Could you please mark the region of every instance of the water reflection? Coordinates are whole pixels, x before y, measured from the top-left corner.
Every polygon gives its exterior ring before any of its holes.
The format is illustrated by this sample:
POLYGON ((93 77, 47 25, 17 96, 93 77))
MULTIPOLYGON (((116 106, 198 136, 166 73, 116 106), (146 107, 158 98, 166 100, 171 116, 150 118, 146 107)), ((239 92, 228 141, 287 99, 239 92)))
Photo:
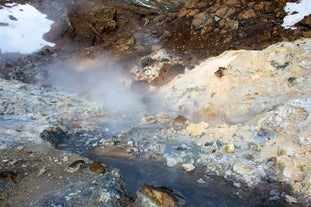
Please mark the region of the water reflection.
POLYGON ((28 54, 36 51, 40 49, 45 46, 54 46, 54 44, 48 42, 43 39, 43 35, 49 31, 53 21, 46 19, 46 15, 41 13, 35 8, 28 4, 23 5, 12 3, 10 4, 5 4, 5 6, 0 7, 0 53, 17 53, 28 54))

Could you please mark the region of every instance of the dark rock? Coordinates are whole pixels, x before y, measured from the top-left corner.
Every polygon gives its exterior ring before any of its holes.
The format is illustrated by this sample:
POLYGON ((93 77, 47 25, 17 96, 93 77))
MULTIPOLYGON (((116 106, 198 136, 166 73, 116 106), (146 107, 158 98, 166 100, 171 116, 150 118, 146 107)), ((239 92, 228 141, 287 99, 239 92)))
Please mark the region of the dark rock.
POLYGON ((14 183, 17 183, 17 178, 18 174, 17 173, 10 170, 0 170, 0 179, 7 179, 14 183))
POLYGON ((69 139, 69 137, 63 130, 58 127, 53 127, 46 129, 40 133, 40 137, 44 140, 50 142, 54 147, 59 148, 60 145, 65 143, 65 141, 69 139))
POLYGON ((224 76, 224 71, 227 69, 224 67, 219 67, 217 71, 214 73, 216 77, 221 78, 224 76))
POLYGON ((18 19, 12 15, 10 15, 8 16, 10 20, 17 21, 18 19))
POLYGON ((146 56, 142 58, 141 61, 141 67, 145 67, 149 65, 153 62, 152 58, 150 56, 146 56))
POLYGON ((3 26, 1 27, 9 26, 9 24, 4 22, 0 22, 0 27, 3 26))
POLYGON ((285 64, 280 64, 279 62, 275 61, 271 61, 270 64, 278 70, 283 70, 288 66, 289 66, 290 63, 288 62, 283 63, 285 64))
POLYGON ((297 85, 299 82, 297 78, 298 77, 292 77, 288 78, 288 83, 290 87, 297 85))

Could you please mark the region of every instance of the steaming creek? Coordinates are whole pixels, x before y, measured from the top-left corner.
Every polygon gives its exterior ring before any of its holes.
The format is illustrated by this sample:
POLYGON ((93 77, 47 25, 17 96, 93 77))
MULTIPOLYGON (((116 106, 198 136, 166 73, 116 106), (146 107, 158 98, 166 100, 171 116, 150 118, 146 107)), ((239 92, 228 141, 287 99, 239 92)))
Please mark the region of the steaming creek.
MULTIPOLYGON (((259 193, 254 190, 234 187, 232 183, 224 178, 213 175, 207 175, 202 170, 198 169, 193 172, 186 172, 181 169, 166 166, 160 163, 150 160, 132 159, 101 156, 92 152, 92 144, 90 141, 88 146, 80 143, 88 143, 86 136, 87 137, 92 137, 92 134, 85 133, 81 135, 79 134, 70 138, 70 143, 65 143, 58 148, 79 154, 90 159, 99 161, 110 167, 114 167, 120 170, 125 187, 129 191, 130 195, 136 198, 136 193, 142 184, 150 184, 156 186, 167 186, 182 194, 186 200, 186 206, 192 207, 229 206, 235 207, 251 206, 258 202, 260 196, 259 193)), ((96 133, 103 133, 109 136, 114 136, 124 130, 117 128, 112 130, 112 132, 107 133, 107 131, 96 131, 96 133)), ((130 123, 120 123, 120 119, 118 123, 124 127, 130 127, 130 123)), ((109 125, 109 123, 105 123, 105 127, 109 125)), ((113 122, 111 126, 116 125, 113 122)), ((96 137, 95 133, 93 137, 96 137)))

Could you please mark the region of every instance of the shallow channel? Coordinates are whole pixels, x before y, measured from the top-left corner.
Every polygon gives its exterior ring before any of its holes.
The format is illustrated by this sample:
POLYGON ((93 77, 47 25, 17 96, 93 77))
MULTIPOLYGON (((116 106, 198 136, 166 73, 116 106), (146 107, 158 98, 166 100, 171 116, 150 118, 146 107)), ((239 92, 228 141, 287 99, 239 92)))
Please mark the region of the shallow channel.
POLYGON ((147 183, 156 186, 167 186, 181 193, 186 198, 186 206, 193 207, 216 207, 214 206, 223 207, 248 207, 257 205, 261 198, 255 196, 253 191, 234 187, 232 183, 220 177, 212 175, 208 176, 204 175, 203 172, 196 171, 189 173, 180 169, 168 167, 150 160, 136 160, 105 157, 100 157, 93 154, 86 155, 91 159, 100 161, 110 167, 114 167, 120 169, 122 177, 127 189, 134 198, 136 197, 136 193, 142 184, 147 183))

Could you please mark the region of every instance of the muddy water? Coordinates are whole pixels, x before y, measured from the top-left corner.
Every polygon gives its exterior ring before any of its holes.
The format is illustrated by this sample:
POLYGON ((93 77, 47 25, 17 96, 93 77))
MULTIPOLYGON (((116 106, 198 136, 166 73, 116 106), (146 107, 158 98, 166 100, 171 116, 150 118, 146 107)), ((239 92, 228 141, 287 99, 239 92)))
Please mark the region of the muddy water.
POLYGON ((99 157, 93 154, 88 154, 87 156, 92 159, 101 161, 109 167, 117 167, 121 172, 123 181, 124 181, 127 189, 133 197, 136 197, 136 193, 142 184, 147 183, 156 186, 168 186, 181 193, 185 197, 187 202, 186 206, 193 207, 225 206, 238 207, 255 206, 258 202, 260 198, 248 190, 234 187, 232 183, 220 177, 212 175, 208 176, 198 171, 189 173, 179 169, 167 167, 161 164, 152 161, 120 159, 119 158, 103 157, 99 157))

